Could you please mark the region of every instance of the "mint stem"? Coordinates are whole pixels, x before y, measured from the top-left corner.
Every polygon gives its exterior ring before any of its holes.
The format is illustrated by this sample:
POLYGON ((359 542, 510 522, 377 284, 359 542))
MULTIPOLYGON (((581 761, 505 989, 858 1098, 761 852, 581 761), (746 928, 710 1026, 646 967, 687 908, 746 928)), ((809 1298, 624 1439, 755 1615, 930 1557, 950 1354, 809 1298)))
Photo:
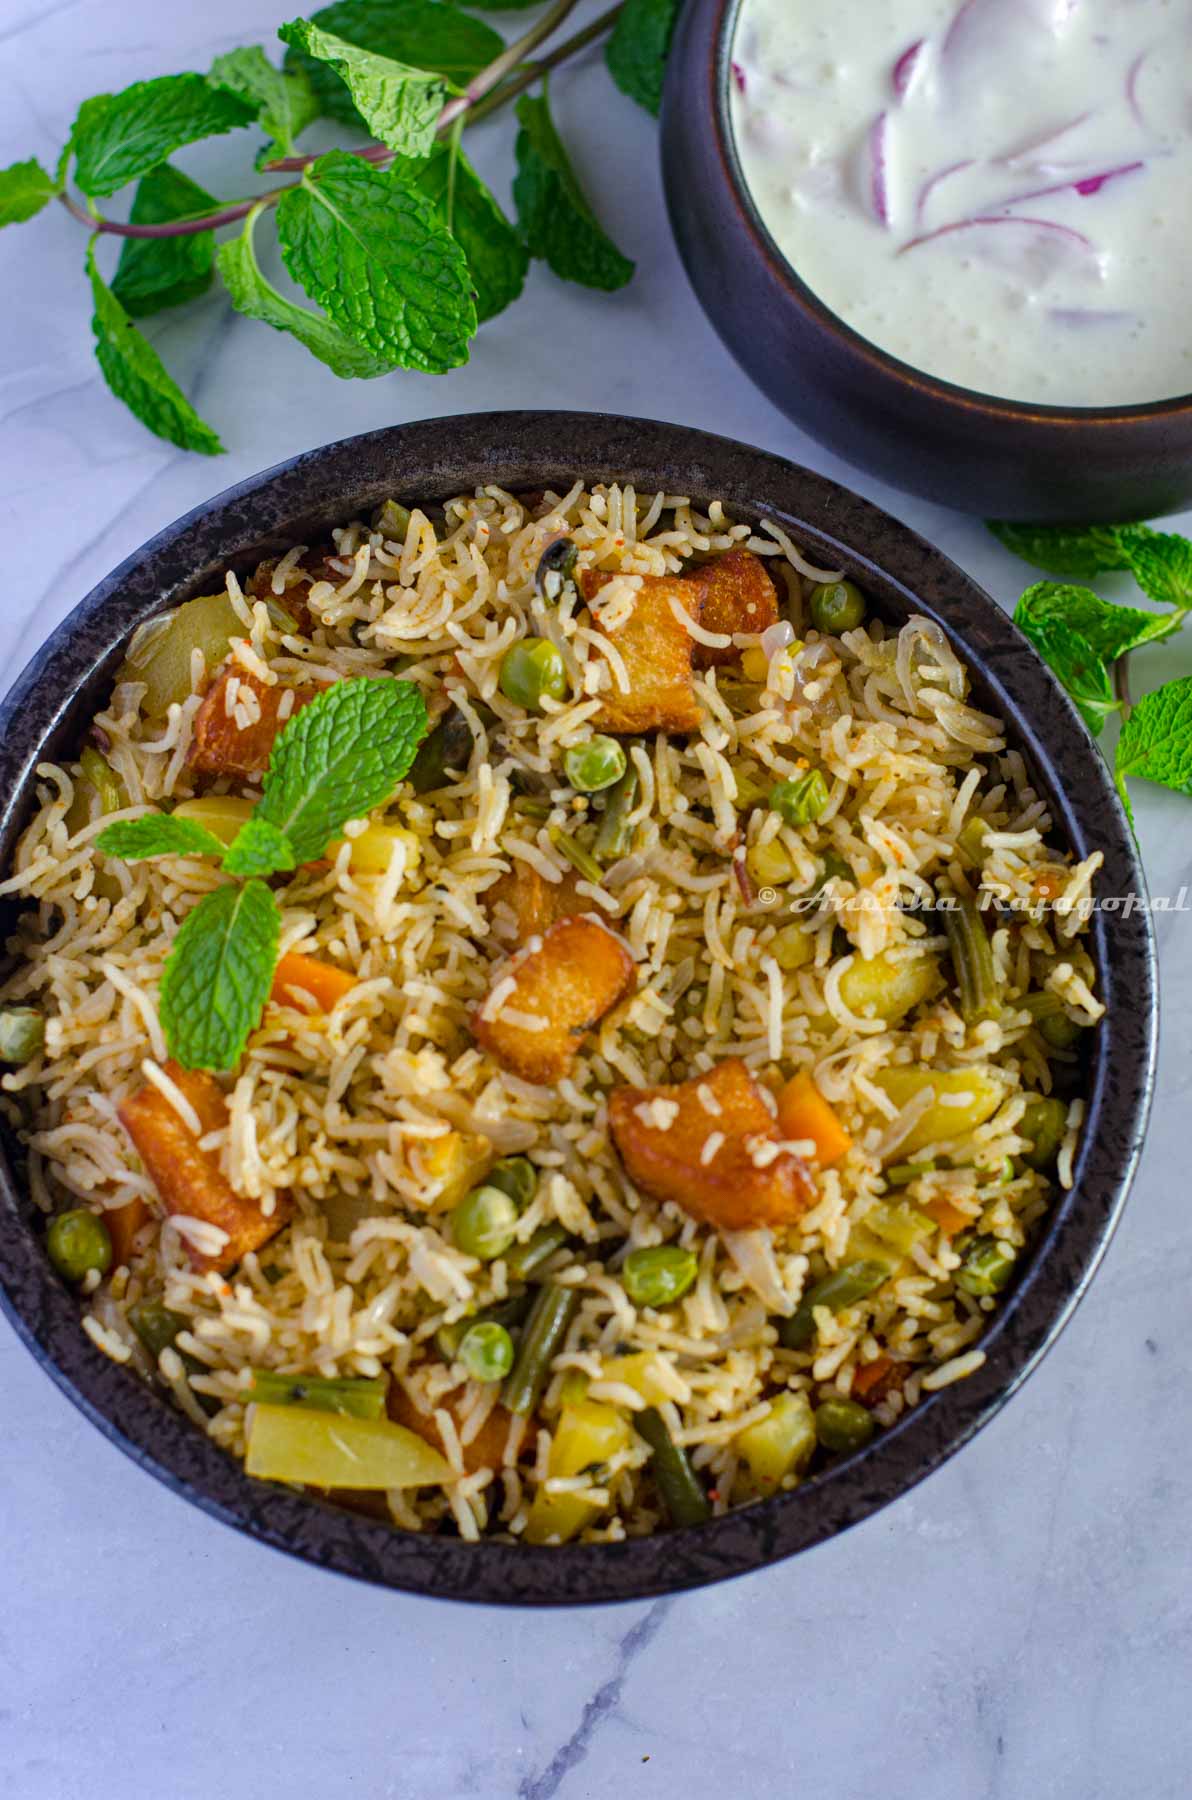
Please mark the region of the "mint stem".
POLYGON ((1129 653, 1124 653, 1114 662, 1113 672, 1114 688, 1120 704, 1121 717, 1124 723, 1129 717, 1133 706, 1129 685, 1129 653))

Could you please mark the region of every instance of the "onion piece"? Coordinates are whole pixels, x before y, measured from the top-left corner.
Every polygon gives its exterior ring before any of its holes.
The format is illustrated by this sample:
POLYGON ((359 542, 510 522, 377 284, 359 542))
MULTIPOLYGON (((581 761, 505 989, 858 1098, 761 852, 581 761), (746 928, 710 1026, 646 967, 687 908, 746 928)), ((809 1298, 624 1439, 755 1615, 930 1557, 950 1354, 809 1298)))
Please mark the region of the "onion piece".
POLYGON ((1093 115, 1093 109, 1089 109, 1057 127, 1050 127, 1017 145, 993 160, 1003 166, 1012 166, 1032 155, 1038 150, 1064 136, 1089 120, 1093 115))
POLYGON ((1138 84, 1143 67, 1150 54, 1150 49, 1142 52, 1136 57, 1127 74, 1125 88, 1126 99, 1132 115, 1137 123, 1145 129, 1146 121, 1138 96, 1138 84))
POLYGON ((966 159, 947 166, 929 177, 919 188, 914 205, 914 225, 917 230, 922 226, 928 201, 936 188, 950 176, 961 172, 974 166, 974 159, 966 159))
POLYGON ((1098 193, 1108 183, 1120 177, 1139 171, 1146 166, 1146 158, 1138 160, 1090 175, 1064 181, 1009 197, 996 203, 998 209, 1007 208, 1068 191, 1074 191, 1082 197, 1090 197, 1098 193))
POLYGON ((1138 314, 1126 310, 1065 307, 1048 309, 1048 317, 1056 323, 1065 327, 1080 329, 1105 325, 1131 323, 1137 322, 1138 314))
POLYGON ((869 195, 874 215, 880 224, 888 228, 890 224, 889 200, 887 176, 888 113, 881 111, 870 126, 867 138, 869 169, 869 195))
POLYGON ((745 95, 747 87, 746 73, 744 67, 738 62, 734 60, 731 64, 731 71, 734 82, 740 94, 745 95))
POLYGON ((796 634, 793 626, 788 620, 781 620, 767 627, 761 635, 760 646, 767 658, 771 659, 794 641, 796 634))
POLYGON ((905 99, 917 71, 921 65, 922 53, 927 49, 927 39, 919 39, 910 45, 901 55, 894 64, 891 77, 893 90, 899 101, 905 99))
POLYGON ((768 1312, 787 1317, 795 1310, 795 1304, 784 1287, 774 1252, 772 1234, 769 1228, 762 1227, 749 1230, 721 1231, 721 1240, 731 1259, 746 1282, 764 1303, 768 1312))
POLYGON ((1091 254, 1095 254, 1095 246, 1085 234, 1055 221, 1017 215, 1004 214, 996 216, 979 215, 953 222, 911 239, 900 247, 897 254, 901 256, 914 249, 944 236, 968 229, 1000 226, 1014 226, 1030 228, 1059 236, 1091 254))

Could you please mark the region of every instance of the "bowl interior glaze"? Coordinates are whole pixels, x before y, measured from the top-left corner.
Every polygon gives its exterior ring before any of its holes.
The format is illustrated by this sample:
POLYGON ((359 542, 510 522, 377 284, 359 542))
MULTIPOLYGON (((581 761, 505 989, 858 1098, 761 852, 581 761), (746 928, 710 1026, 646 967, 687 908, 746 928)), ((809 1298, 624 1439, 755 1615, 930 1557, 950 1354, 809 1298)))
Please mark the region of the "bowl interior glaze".
MULTIPOLYGON (((0 708, 0 855, 6 868, 32 806, 37 762, 72 750, 137 624, 202 590, 228 565, 240 568, 366 510, 388 496, 434 500, 490 482, 512 489, 568 488, 578 473, 590 481, 631 480, 638 490, 721 498, 735 519, 773 518, 820 564, 847 568, 892 622, 915 610, 940 623, 969 664, 979 701, 1005 718, 1076 854, 1104 851, 1101 893, 1144 893, 1130 832, 1100 759, 1067 698, 993 601, 929 544, 861 498, 815 474, 730 440, 664 424, 587 414, 504 413, 434 420, 381 430, 302 455, 221 494, 151 540, 87 596, 32 660, 0 708)), ((19 1334, 58 1385, 113 1442, 176 1492, 250 1536, 328 1568, 391 1588, 501 1604, 568 1604, 631 1599, 694 1586, 763 1566, 841 1531, 907 1490, 963 1445, 997 1411, 1055 1339, 1092 1277, 1115 1224, 1141 1145, 1153 1077, 1156 1018, 1153 942, 1148 914, 1095 918, 1091 944, 1108 1010, 1090 1062, 1090 1119, 1081 1143, 1075 1188, 1057 1203, 1020 1279, 982 1340, 988 1361, 972 1378, 933 1396, 870 1446, 794 1491, 696 1528, 620 1544, 547 1549, 409 1535, 290 1491, 253 1482, 160 1395, 98 1351, 80 1330, 77 1302, 48 1265, 15 1140, 6 1134, 0 1159, 0 1297, 19 1334)))

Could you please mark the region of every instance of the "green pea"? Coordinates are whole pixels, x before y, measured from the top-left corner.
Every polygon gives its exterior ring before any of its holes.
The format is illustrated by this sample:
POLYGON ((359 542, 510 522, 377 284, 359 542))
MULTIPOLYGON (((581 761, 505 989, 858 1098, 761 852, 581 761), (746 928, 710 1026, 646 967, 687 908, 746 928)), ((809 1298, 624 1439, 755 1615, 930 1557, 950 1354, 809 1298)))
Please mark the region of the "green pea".
POLYGON ((537 1188, 538 1172, 534 1164, 525 1156, 514 1156, 499 1160, 488 1173, 485 1185, 499 1189, 513 1200, 519 1212, 525 1209, 532 1199, 537 1188))
POLYGON ((1035 1170, 1044 1172, 1054 1165, 1066 1130, 1067 1106, 1062 1100, 1052 1097, 1030 1100, 1016 1128, 1020 1136, 1030 1141, 1032 1147, 1022 1153, 1022 1160, 1035 1170))
POLYGON ((634 1250, 628 1254, 622 1268, 622 1281, 626 1292, 635 1305, 658 1308, 673 1304, 693 1285, 698 1272, 698 1259, 694 1252, 675 1245, 664 1245, 634 1250))
POLYGON ((43 1049, 45 1034, 44 1017, 36 1009, 21 1007, 8 1007, 0 1010, 0 1062, 11 1064, 24 1064, 29 1062, 43 1049))
POLYGON ((519 1212, 514 1200, 499 1188, 485 1184, 473 1190, 458 1203, 451 1213, 453 1242, 460 1250, 485 1262, 494 1260, 513 1244, 519 1212))
POLYGON ((826 779, 820 769, 814 769, 799 777, 779 782, 769 792, 769 809, 778 813, 788 825, 801 826, 814 822, 821 816, 828 805, 830 796, 826 779))
POLYGON ((567 691, 567 676, 561 653, 549 640, 528 637, 512 645, 502 660, 499 677, 500 689, 507 699, 531 711, 540 710, 543 698, 563 699, 567 691))
POLYGON ((858 587, 852 581, 843 580, 818 584, 809 597, 809 609, 812 622, 820 632, 837 634, 854 629, 863 623, 867 610, 866 600, 858 587))
POLYGON ((1015 1253, 993 1236, 983 1235, 972 1239, 965 1250, 962 1263, 955 1275, 956 1285, 969 1294, 978 1297, 994 1294, 1006 1286, 1011 1276, 1015 1253))
POLYGON ((67 1280, 80 1283, 93 1269, 102 1275, 109 1269, 112 1259, 112 1245, 108 1227, 101 1217, 82 1207, 60 1215, 50 1222, 47 1232, 47 1251, 54 1268, 67 1280))
POLYGON ((1041 1036, 1050 1047, 1063 1051, 1072 1049, 1078 1043, 1083 1028, 1064 1013, 1060 1012, 1054 1015, 1040 1018, 1037 1027, 1041 1036))
POLYGON ((481 1382, 501 1381, 510 1372, 514 1359, 513 1339, 503 1325, 492 1321, 482 1321, 471 1326, 460 1343, 456 1358, 472 1378, 481 1382))
POLYGON ((873 1437, 876 1427, 873 1417, 865 1407, 854 1401, 842 1398, 832 1398, 823 1402, 815 1411, 814 1419, 817 1439, 821 1447, 834 1454, 846 1453, 860 1448, 873 1437))
POLYGON ((616 739, 603 735, 596 735, 586 742, 571 746, 564 754, 564 768, 568 782, 578 793, 595 793, 614 785, 625 773, 627 762, 625 751, 616 739))

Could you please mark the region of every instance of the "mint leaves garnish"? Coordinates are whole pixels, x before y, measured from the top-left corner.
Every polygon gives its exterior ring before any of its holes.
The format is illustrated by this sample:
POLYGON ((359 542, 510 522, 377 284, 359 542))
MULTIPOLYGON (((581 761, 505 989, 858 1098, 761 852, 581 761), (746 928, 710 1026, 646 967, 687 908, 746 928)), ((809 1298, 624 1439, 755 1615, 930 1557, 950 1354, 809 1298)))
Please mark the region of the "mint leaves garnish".
POLYGON ((988 528, 1009 551, 1035 566, 1053 573, 1092 578, 1103 573, 1127 569, 1130 565, 1119 541, 1119 526, 1053 526, 991 522, 988 528))
POLYGON ((1014 622, 1025 632, 1074 699, 1093 735, 1098 736, 1108 716, 1119 708, 1112 681, 1113 663, 1130 651, 1169 635, 1181 623, 1178 615, 1158 615, 1138 608, 1110 603, 1087 588, 1043 581, 1025 590, 1014 612, 1014 622))
POLYGON ((84 100, 53 175, 31 158, 0 171, 0 228, 32 219, 55 197, 92 235, 87 261, 95 304, 97 357, 109 388, 150 431, 183 448, 214 455, 223 448, 130 321, 201 300, 218 276, 238 312, 288 334, 342 378, 369 378, 400 367, 441 374, 466 363, 476 329, 518 299, 533 257, 561 278, 610 292, 624 286, 635 270, 598 221, 549 109, 545 73, 604 37, 610 74, 622 90, 655 114, 680 0, 628 0, 560 40, 557 36, 579 0, 494 0, 483 8, 514 16, 510 40, 449 0, 339 0, 283 27, 284 68, 256 44, 232 48, 217 57, 208 72, 167 75, 84 100), (466 127, 518 100, 514 223, 459 146, 466 127), (205 191, 173 160, 191 144, 244 127, 256 127, 251 143, 262 186, 254 193, 250 168, 227 202, 205 191), (297 304, 266 277, 254 234, 265 217, 275 217, 282 260, 314 306, 297 304), (370 131, 372 144, 317 153, 300 148, 304 132, 319 118, 370 131), (127 224, 100 211, 99 203, 138 183, 127 224), (95 242, 116 234, 123 243, 118 270, 99 263, 95 242), (217 232, 242 224, 240 237, 219 242, 217 232))
POLYGON ((346 679, 329 686, 286 723, 274 744, 260 802, 228 847, 197 821, 163 813, 115 821, 96 837, 99 850, 129 861, 168 855, 215 855, 228 875, 247 879, 243 886, 227 885, 204 897, 182 923, 166 961, 160 991, 160 1015, 170 1054, 185 1067, 224 1071, 234 1068, 262 1015, 276 966, 281 909, 262 878, 319 858, 346 824, 387 801, 411 766, 429 724, 422 692, 415 684, 381 677, 346 679))
POLYGON ((1132 710, 1122 729, 1116 750, 1115 773, 1121 795, 1130 809, 1125 784, 1127 776, 1145 779, 1186 794, 1192 794, 1192 677, 1185 677, 1169 683, 1143 697, 1132 710))

